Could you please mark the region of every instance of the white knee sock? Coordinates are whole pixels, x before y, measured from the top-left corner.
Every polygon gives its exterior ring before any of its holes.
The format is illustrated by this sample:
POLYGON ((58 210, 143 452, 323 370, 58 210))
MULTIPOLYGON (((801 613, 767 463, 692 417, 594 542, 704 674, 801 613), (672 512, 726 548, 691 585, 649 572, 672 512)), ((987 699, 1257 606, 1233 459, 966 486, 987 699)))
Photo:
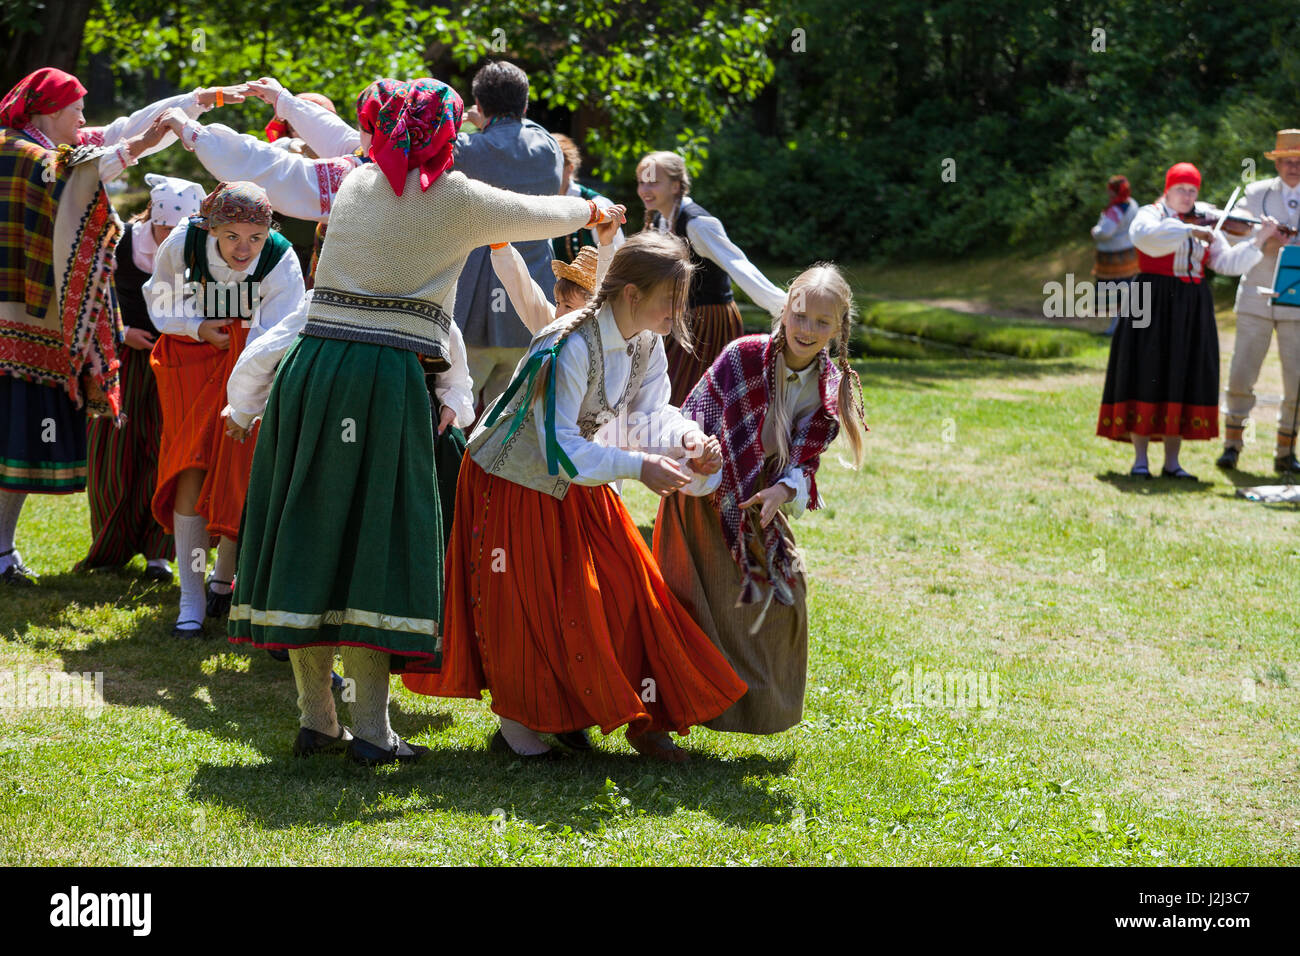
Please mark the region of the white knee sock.
POLYGON ((178 622, 191 621, 203 624, 206 613, 206 600, 204 592, 204 570, 206 563, 208 536, 205 519, 199 515, 185 515, 174 513, 174 536, 177 553, 178 575, 181 594, 178 622), (193 570, 197 563, 200 570, 193 570))
POLYGON ((235 572, 237 549, 236 542, 222 535, 219 540, 214 568, 212 576, 214 582, 225 582, 212 584, 212 589, 215 593, 226 594, 232 592, 231 583, 235 572))
POLYGON ((383 748, 390 748, 399 742, 389 723, 389 656, 387 652, 343 645, 340 649, 346 678, 355 681, 355 700, 349 704, 353 721, 351 725, 354 736, 383 748))
POLYGON ((340 732, 331 685, 331 675, 335 649, 330 646, 290 649, 289 654, 297 687, 301 726, 330 736, 338 736, 340 732))
POLYGON ((532 755, 544 753, 552 749, 544 743, 536 732, 517 722, 500 716, 501 730, 503 736, 515 752, 522 755, 532 755))
MULTIPOLYGON (((17 521, 27 495, 26 493, 0 491, 0 552, 9 551, 15 547, 14 542, 17 521)), ((17 552, 0 556, 0 574, 15 563, 18 557, 17 552)))

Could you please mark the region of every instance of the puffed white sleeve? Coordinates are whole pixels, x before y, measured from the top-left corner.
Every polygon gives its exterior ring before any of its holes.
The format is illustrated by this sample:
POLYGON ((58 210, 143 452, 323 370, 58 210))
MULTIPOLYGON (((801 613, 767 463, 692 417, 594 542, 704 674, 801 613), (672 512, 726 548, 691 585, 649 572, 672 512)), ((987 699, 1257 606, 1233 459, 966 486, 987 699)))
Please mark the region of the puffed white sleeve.
POLYGON ((284 253, 279 261, 258 286, 257 308, 249 332, 246 347, 277 326, 296 311, 303 300, 305 285, 297 256, 291 248, 284 253))
POLYGON ((450 329, 449 344, 450 369, 435 375, 435 394, 441 404, 454 410, 456 418, 454 424, 463 429, 467 428, 474 418, 475 407, 473 382, 468 369, 466 348, 460 328, 453 322, 450 329))
POLYGON ((190 306, 184 288, 184 247, 188 226, 183 224, 172 231, 159 247, 155 255, 153 273, 141 288, 151 322, 160 333, 187 337, 199 342, 198 330, 204 318, 197 309, 190 306))
POLYGON ((792 489, 795 497, 781 506, 781 510, 790 518, 796 519, 802 515, 806 509, 809 497, 809 486, 806 473, 800 466, 790 466, 777 482, 792 489))
POLYGON ((1245 241, 1230 245, 1221 232, 1216 234, 1210 251, 1209 266, 1216 272, 1226 275, 1243 275, 1252 269, 1264 256, 1254 235, 1245 241))
POLYGON ((286 91, 281 91, 276 101, 276 115, 290 124, 295 132, 319 157, 328 158, 353 154, 360 147, 360 132, 333 112, 320 105, 300 98, 286 91))
POLYGON ((637 392, 628 401, 628 428, 620 443, 623 448, 644 450, 676 457, 684 457, 685 449, 681 441, 689 432, 700 431, 697 423, 683 416, 678 408, 670 404, 671 387, 662 336, 655 335, 645 375, 637 392))
POLYGON ((1142 252, 1151 256, 1164 256, 1175 252, 1187 239, 1190 233, 1200 227, 1182 221, 1174 217, 1165 217, 1156 207, 1148 205, 1141 208, 1135 216, 1130 228, 1130 237, 1136 247, 1142 252))
POLYGON ((495 273, 511 304, 530 333, 535 334, 556 319, 555 309, 532 277, 523 258, 513 245, 507 243, 503 247, 490 249, 490 259, 495 273))
POLYGON ((1091 235, 1094 240, 1103 240, 1111 238, 1115 235, 1119 227, 1119 220, 1109 216, 1103 211, 1097 223, 1091 230, 1091 235))
POLYGON ((295 310, 254 341, 246 344, 226 384, 229 417, 242 428, 247 429, 263 414, 280 360, 296 340, 305 324, 313 293, 306 290, 295 310))
MULTIPOLYGON (((626 450, 615 446, 598 444, 583 438, 576 420, 586 389, 588 362, 586 342, 580 335, 570 335, 561 349, 552 372, 556 377, 555 435, 560 446, 578 471, 573 483, 592 486, 606 484, 623 479, 640 479, 643 456, 640 452, 626 450)), ((545 427, 539 427, 537 432, 543 455, 546 450, 545 427)), ((541 416, 543 404, 539 404, 534 414, 541 416)))
POLYGON ((354 157, 341 157, 313 160, 233 130, 221 124, 204 125, 191 121, 182 129, 181 140, 184 146, 194 152, 207 171, 221 182, 250 181, 265 189, 273 208, 282 215, 319 222, 327 221, 334 199, 345 175, 358 165, 354 157))
POLYGON ((744 253, 728 237, 722 224, 715 216, 698 216, 687 223, 687 234, 693 247, 701 254, 725 270, 733 281, 757 304, 775 317, 783 311, 787 297, 786 293, 769 281, 748 259, 744 253))

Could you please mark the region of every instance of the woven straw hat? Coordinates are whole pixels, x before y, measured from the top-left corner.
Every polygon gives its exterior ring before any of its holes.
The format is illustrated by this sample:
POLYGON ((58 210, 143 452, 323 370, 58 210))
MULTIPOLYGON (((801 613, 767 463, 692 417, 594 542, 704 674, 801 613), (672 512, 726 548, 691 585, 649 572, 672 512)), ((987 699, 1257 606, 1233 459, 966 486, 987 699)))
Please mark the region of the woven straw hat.
POLYGON ((561 260, 553 260, 551 264, 556 278, 564 278, 574 282, 590 293, 594 293, 596 289, 596 274, 598 257, 596 248, 592 246, 584 246, 579 251, 572 263, 565 263, 561 260))
POLYGON ((1265 158, 1271 160, 1281 158, 1300 157, 1300 129, 1283 129, 1276 134, 1276 142, 1275 149, 1264 153, 1265 158))

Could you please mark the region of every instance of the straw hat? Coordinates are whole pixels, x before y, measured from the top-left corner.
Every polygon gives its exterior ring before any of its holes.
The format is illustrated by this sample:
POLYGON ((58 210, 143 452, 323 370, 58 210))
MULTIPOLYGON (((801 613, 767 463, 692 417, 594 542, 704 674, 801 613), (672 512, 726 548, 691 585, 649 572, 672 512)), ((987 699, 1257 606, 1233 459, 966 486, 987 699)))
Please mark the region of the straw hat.
POLYGON ((553 260, 551 264, 556 278, 564 278, 574 282, 590 293, 594 293, 596 289, 596 274, 598 257, 596 248, 592 246, 584 246, 579 251, 572 263, 565 263, 561 260, 553 260))
POLYGON ((1276 142, 1275 149, 1264 153, 1265 159, 1300 157, 1300 129, 1283 129, 1276 134, 1276 142))

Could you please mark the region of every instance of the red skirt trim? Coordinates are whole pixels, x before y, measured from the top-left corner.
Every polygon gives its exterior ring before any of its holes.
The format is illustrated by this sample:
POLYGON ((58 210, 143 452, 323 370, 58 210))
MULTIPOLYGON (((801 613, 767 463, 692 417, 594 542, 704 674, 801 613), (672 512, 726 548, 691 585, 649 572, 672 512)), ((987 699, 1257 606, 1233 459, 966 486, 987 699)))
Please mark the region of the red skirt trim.
POLYGON ((1157 403, 1134 401, 1124 401, 1112 404, 1103 404, 1100 409, 1096 435, 1119 441, 1130 441, 1130 433, 1157 438, 1166 435, 1192 440, 1209 440, 1219 436, 1217 406, 1189 405, 1175 402, 1157 403))

